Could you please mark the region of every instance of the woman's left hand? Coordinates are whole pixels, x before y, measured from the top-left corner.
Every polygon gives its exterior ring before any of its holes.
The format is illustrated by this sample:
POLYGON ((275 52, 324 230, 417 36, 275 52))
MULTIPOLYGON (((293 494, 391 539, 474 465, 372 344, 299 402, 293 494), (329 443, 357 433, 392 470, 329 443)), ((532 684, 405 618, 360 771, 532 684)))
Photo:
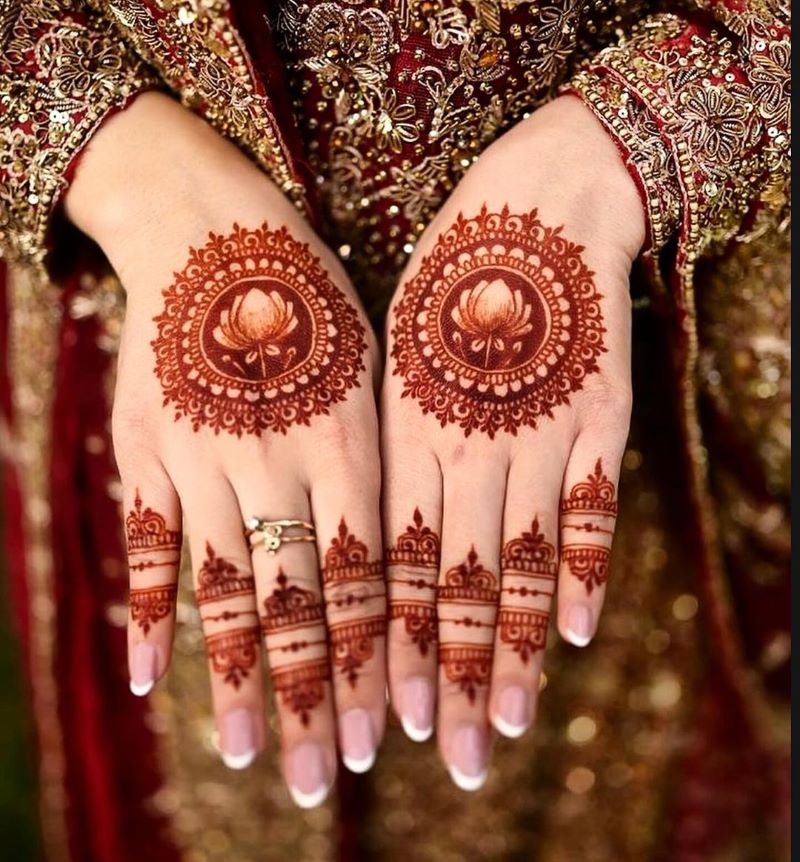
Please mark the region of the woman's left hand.
POLYGON ((595 633, 605 591, 608 559, 617 508, 616 488, 631 410, 629 272, 645 238, 645 218, 639 194, 608 134, 579 100, 567 95, 547 105, 490 146, 470 170, 420 240, 393 302, 388 323, 388 363, 382 398, 384 532, 390 593, 389 666, 391 700, 409 736, 422 741, 437 727, 440 750, 455 782, 464 789, 479 788, 487 775, 491 723, 504 736, 520 736, 534 720, 551 600, 557 590, 557 624, 561 635, 577 646, 587 645, 595 633))

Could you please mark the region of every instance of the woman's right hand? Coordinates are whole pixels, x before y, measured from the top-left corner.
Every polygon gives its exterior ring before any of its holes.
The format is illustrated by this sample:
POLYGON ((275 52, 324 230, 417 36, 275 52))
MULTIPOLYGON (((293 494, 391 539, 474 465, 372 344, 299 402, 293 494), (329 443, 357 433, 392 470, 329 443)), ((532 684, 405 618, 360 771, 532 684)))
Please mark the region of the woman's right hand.
POLYGON ((113 414, 114 449, 122 480, 130 569, 129 660, 132 690, 144 695, 167 670, 173 636, 182 524, 185 517, 199 609, 208 650, 212 695, 223 760, 235 769, 247 766, 265 742, 262 635, 280 716, 284 775, 297 804, 311 806, 323 801, 335 777, 337 740, 346 766, 357 772, 370 768, 385 724, 385 601, 379 511, 380 470, 374 388, 378 374, 375 339, 342 267, 280 191, 234 147, 199 119, 162 94, 145 94, 103 127, 87 149, 65 203, 68 216, 101 246, 127 290, 127 311, 120 351, 113 414), (284 543, 273 556, 261 545, 249 548, 243 522, 251 517, 308 521, 316 527, 316 543, 284 543))

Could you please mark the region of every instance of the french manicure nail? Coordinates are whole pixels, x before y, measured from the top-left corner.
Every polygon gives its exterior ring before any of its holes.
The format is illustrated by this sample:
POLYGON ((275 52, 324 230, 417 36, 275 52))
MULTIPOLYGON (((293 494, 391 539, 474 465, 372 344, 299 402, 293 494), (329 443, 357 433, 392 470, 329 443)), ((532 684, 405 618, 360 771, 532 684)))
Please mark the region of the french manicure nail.
POLYGON ((567 619, 567 634, 568 638, 573 645, 580 647, 584 647, 591 641, 593 634, 592 614, 590 610, 586 605, 576 604, 570 608, 567 619))
POLYGON ((401 694, 401 722, 405 732, 410 739, 417 742, 423 742, 430 738, 433 732, 434 696, 432 683, 424 677, 414 677, 404 683, 401 694))
POLYGON ((456 730, 451 742, 449 771, 452 779, 459 788, 466 791, 477 791, 484 783, 488 773, 488 743, 487 736, 479 727, 472 725, 465 725, 456 730))
POLYGON ((131 659, 131 678, 129 686, 132 693, 138 696, 144 696, 152 690, 157 676, 157 664, 158 656, 155 647, 142 641, 134 646, 131 659))
POLYGON ((327 796, 332 782, 325 764, 323 751, 317 744, 308 742, 300 744, 293 749, 288 756, 287 771, 288 784, 291 795, 297 805, 302 808, 313 808, 322 803, 327 796))
POLYGON ((529 693, 523 688, 518 686, 509 686, 499 693, 497 711, 494 717, 494 725, 499 732, 506 737, 515 738, 520 737, 527 730, 531 720, 531 710, 529 693))
POLYGON ((252 714, 248 709, 240 708, 227 713, 223 716, 220 726, 220 746, 222 760, 229 768, 239 770, 244 769, 252 763, 256 755, 256 730, 252 714))
POLYGON ((343 763, 351 771, 357 773, 363 773, 368 771, 374 763, 376 755, 375 737, 370 716, 366 710, 359 708, 350 710, 342 715, 340 721, 340 736, 343 763))

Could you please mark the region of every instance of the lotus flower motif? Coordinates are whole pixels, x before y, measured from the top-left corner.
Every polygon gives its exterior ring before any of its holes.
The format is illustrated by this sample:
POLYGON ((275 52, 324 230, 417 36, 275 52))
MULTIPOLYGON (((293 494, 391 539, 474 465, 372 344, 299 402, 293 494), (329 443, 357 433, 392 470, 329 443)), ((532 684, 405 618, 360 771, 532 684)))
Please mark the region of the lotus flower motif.
POLYGON ((235 298, 230 308, 222 311, 218 325, 213 329, 213 337, 221 345, 233 350, 246 351, 245 362, 249 364, 259 361, 264 374, 266 374, 265 356, 278 357, 282 352, 281 343, 298 327, 298 319, 294 313, 293 303, 285 301, 277 290, 266 291, 255 287, 235 298))
MULTIPOLYGON (((469 348, 473 353, 484 352, 484 364, 488 368, 491 352, 504 353, 509 349, 520 351, 521 343, 513 340, 532 332, 533 326, 531 322, 532 306, 524 301, 521 290, 512 290, 501 277, 490 280, 484 279, 471 288, 465 289, 460 295, 458 305, 451 310, 451 317, 462 332, 471 337, 469 348)), ((456 333, 456 341, 461 342, 460 334, 456 333)))

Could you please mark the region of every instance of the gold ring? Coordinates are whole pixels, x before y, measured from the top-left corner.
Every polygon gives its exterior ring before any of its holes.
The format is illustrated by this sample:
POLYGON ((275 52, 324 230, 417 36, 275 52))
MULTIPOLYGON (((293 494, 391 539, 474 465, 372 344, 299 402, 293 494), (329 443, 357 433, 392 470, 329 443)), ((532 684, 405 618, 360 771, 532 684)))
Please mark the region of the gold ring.
POLYGON ((252 551, 261 544, 269 555, 275 555, 283 543, 307 542, 315 542, 316 536, 314 525, 304 520, 292 519, 268 520, 258 517, 250 517, 245 522, 245 534, 252 551))

